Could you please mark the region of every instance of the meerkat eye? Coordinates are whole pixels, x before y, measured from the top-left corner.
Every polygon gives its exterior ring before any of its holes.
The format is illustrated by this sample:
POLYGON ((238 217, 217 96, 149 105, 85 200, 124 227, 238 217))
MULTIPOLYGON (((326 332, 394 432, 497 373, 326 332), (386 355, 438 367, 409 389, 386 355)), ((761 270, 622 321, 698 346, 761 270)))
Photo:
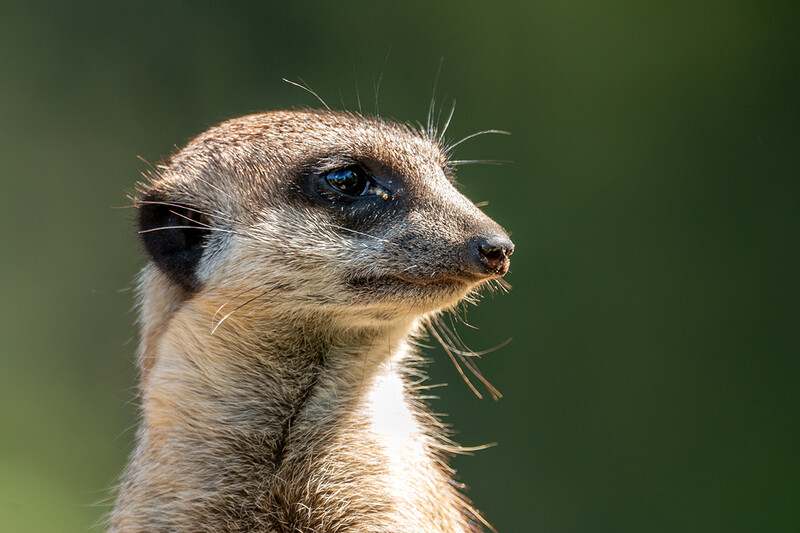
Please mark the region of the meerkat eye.
POLYGON ((365 171, 361 167, 355 166, 345 168, 333 171, 323 177, 329 185, 339 192, 352 196, 361 196, 365 194, 369 191, 371 185, 371 181, 365 171))

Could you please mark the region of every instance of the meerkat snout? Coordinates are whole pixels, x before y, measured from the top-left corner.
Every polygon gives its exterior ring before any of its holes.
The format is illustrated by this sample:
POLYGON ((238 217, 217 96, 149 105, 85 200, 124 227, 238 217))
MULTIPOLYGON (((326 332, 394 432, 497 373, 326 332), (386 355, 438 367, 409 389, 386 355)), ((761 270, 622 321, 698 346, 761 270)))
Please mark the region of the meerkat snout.
POLYGON ((509 256, 513 254, 514 246, 508 236, 503 233, 482 237, 476 240, 473 246, 473 254, 486 269, 488 273, 502 276, 507 272, 510 264, 509 256))

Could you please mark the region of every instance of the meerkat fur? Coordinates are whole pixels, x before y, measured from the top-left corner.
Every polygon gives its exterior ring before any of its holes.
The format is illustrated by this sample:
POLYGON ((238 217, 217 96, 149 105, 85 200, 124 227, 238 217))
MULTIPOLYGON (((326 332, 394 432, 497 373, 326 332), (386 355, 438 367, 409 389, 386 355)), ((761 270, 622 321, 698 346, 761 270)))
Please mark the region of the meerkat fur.
POLYGON ((513 247, 504 230, 454 188, 447 151, 435 136, 396 123, 349 113, 307 110, 263 113, 230 120, 198 136, 149 177, 135 200, 142 239, 150 260, 139 277, 141 421, 132 458, 125 472, 110 520, 110 532, 407 533, 479 532, 490 526, 462 493, 447 460, 451 448, 444 427, 422 401, 420 359, 412 345, 426 319, 459 303, 469 294, 505 274, 513 247))

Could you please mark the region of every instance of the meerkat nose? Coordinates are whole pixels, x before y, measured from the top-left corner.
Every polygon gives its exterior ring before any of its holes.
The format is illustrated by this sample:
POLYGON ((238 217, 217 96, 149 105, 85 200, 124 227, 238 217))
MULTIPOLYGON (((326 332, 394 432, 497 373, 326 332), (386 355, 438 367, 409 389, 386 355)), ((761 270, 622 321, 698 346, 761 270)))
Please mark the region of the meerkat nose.
POLYGON ((510 262, 509 257, 514 252, 514 243, 504 234, 497 233, 492 235, 484 235, 475 240, 472 245, 473 251, 473 256, 479 264, 487 273, 495 275, 504 275, 508 270, 510 262))

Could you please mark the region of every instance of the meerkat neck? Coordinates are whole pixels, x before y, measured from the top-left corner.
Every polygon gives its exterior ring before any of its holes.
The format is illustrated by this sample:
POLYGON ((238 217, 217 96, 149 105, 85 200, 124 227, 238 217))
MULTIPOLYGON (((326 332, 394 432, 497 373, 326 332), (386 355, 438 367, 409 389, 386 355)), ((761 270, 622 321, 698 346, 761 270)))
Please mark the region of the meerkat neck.
POLYGON ((169 327, 154 344, 159 353, 148 356, 152 363, 142 384, 143 417, 138 446, 114 517, 115 531, 153 530, 167 514, 175 531, 218 531, 328 531, 323 524, 338 523, 352 531, 469 531, 472 509, 452 487, 437 455, 436 420, 416 401, 409 374, 415 358, 407 340, 416 323, 408 320, 389 327, 329 334, 310 321, 234 318, 211 332, 212 305, 189 301, 171 318, 169 327), (200 515, 208 524, 197 524, 200 515))
MULTIPOLYGON (((161 423, 169 421, 165 429, 198 429, 204 433, 210 426, 222 431, 252 431, 269 438, 276 451, 283 450, 302 422, 317 423, 364 408, 377 387, 385 386, 387 375, 401 385, 412 354, 406 341, 414 324, 404 323, 378 329, 332 333, 321 329, 313 320, 303 321, 262 316, 255 320, 233 318, 214 330, 211 326, 213 317, 207 313, 184 312, 173 318, 171 326, 159 343, 159 353, 153 357, 155 362, 143 386, 144 423, 148 425, 150 418, 161 423), (180 409, 166 398, 181 398, 180 409)), ((405 387, 392 389, 398 402, 405 400, 405 387)))

